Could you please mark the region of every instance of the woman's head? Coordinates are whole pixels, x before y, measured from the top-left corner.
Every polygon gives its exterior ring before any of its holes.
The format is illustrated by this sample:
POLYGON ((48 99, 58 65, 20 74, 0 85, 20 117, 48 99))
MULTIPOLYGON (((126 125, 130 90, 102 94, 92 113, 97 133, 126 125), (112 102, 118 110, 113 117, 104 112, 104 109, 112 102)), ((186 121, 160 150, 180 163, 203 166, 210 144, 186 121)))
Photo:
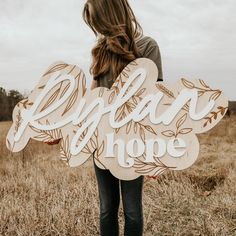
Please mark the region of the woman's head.
POLYGON ((126 64, 138 57, 139 55, 136 45, 135 40, 142 35, 142 30, 136 19, 134 14, 127 0, 88 0, 84 6, 83 17, 86 22, 94 32, 96 36, 99 36, 97 46, 92 50, 93 62, 91 67, 91 71, 95 79, 107 73, 111 67, 112 72, 115 77, 119 74, 126 64))

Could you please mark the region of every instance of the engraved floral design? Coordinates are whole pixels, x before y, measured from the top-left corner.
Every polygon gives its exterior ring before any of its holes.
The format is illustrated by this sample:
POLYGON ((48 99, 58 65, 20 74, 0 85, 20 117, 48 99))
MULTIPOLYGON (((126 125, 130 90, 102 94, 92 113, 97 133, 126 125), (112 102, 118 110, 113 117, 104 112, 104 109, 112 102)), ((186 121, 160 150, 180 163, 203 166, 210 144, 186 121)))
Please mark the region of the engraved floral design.
MULTIPOLYGON (((115 120, 118 122, 122 120, 135 109, 138 104, 142 99, 145 92, 146 92, 146 88, 142 88, 136 92, 130 99, 117 109, 117 112, 115 116, 115 120)), ((121 73, 116 80, 110 90, 112 92, 111 93, 108 99, 108 103, 111 104, 116 96, 120 93, 120 88, 122 88, 123 87, 125 83, 122 79, 122 77, 127 78, 129 78, 129 74, 127 73, 131 71, 131 68, 128 66, 135 66, 137 65, 136 61, 134 61, 128 65, 121 73)), ((126 128, 126 135, 127 133, 128 135, 133 128, 134 134, 139 133, 140 137, 144 143, 145 137, 145 133, 146 131, 151 133, 155 135, 157 135, 157 134, 151 126, 143 124, 142 122, 135 122, 131 120, 127 123, 126 128)), ((104 90, 100 89, 99 96, 103 94, 104 90)), ((119 132, 120 128, 116 128, 118 129, 115 129, 115 133, 119 132)), ((130 90, 128 89, 127 89, 126 93, 130 90)), ((131 84, 129 88, 133 87, 132 86, 131 84)))
MULTIPOLYGON (((73 92, 73 93, 68 100, 67 104, 62 114, 63 117, 71 108, 72 108, 76 101, 77 100, 80 89, 81 89, 82 93, 82 96, 84 96, 86 89, 85 80, 85 76, 82 72, 82 70, 79 70, 77 75, 74 75, 74 79, 76 80, 76 88, 73 92), (82 90, 80 87, 80 84, 82 84, 82 90)), ((69 88, 70 87, 70 83, 66 80, 61 82, 57 85, 57 88, 49 98, 41 109, 41 112, 45 110, 47 108, 59 98, 59 99, 63 97, 69 88)), ((43 76, 46 76, 56 72, 59 71, 61 72, 58 76, 57 78, 61 77, 65 72, 67 75, 72 74, 72 73, 76 67, 75 65, 73 66, 70 65, 65 63, 59 63, 54 66, 47 71, 43 76), (67 70, 63 73, 62 72, 63 70, 67 70)), ((38 89, 44 89, 46 85, 46 84, 39 86, 38 89)))
POLYGON ((62 86, 63 82, 62 81, 59 85, 59 89, 58 87, 49 98, 41 109, 40 112, 44 111, 44 110, 50 106, 58 97, 60 93, 62 86))
MULTIPOLYGON (((157 86, 156 87, 168 97, 173 99, 177 99, 176 98, 173 92, 164 86, 163 84, 159 83, 155 85, 157 86)), ((189 105, 186 103, 182 108, 182 110, 187 111, 188 113, 189 109, 189 105)), ((169 103, 166 103, 163 105, 167 105, 169 106, 173 104, 169 103)))
POLYGON ((192 89, 197 89, 198 91, 198 96, 201 96, 205 94, 206 93, 210 93, 209 101, 212 100, 217 100, 220 95, 221 95, 222 91, 218 89, 211 89, 203 80, 199 79, 199 81, 202 87, 197 86, 192 82, 183 78, 181 80, 183 85, 187 88, 192 89))
POLYGON ((71 157, 72 156, 70 152, 69 141, 69 135, 67 135, 65 139, 62 139, 61 143, 60 141, 60 156, 61 160, 65 162, 68 166, 69 162, 69 161, 71 157))
MULTIPOLYGON (((81 71, 75 76, 75 80, 77 81, 76 89, 73 92, 69 99, 65 108, 62 114, 63 117, 71 108, 72 108, 76 101, 77 100, 80 88, 80 81, 82 78, 82 89, 83 93, 82 96, 83 96, 86 90, 84 81, 84 77, 82 77, 82 73, 81 71)), ((66 92, 69 88, 70 83, 64 81, 60 83, 59 83, 58 87, 54 92, 48 99, 44 105, 41 110, 41 112, 47 108, 54 102, 59 98, 62 98, 66 92), (63 84, 65 84, 66 82, 66 84, 63 89, 63 84)), ((72 72, 70 70, 70 72, 68 74, 72 72)))
POLYGON ((19 128, 21 124, 22 120, 21 114, 21 110, 18 110, 17 112, 15 124, 14 135, 15 135, 19 128))
POLYGON ((29 99, 25 99, 21 101, 17 104, 17 107, 20 107, 20 105, 24 105, 22 106, 26 109, 28 109, 28 106, 32 106, 34 103, 29 101, 29 99))
POLYGON ((57 64, 48 70, 43 76, 45 76, 55 72, 60 71, 64 69, 70 65, 65 63, 60 63, 58 64, 57 64))
MULTIPOLYGON (((44 142, 52 142, 54 141, 62 138, 62 134, 60 129, 46 130, 41 130, 36 128, 31 125, 28 126, 33 130, 33 131, 37 133, 37 135, 35 136, 33 136, 33 138, 44 142)), ((50 125, 49 121, 47 119, 46 121, 46 125, 50 125)))
MULTIPOLYGON (((154 157, 155 162, 145 162, 141 160, 138 157, 135 161, 134 168, 135 168, 135 172, 142 175, 149 175, 155 177, 159 176, 160 175, 169 170, 177 168, 175 167, 171 167, 167 166, 162 162, 161 161, 158 157, 154 157)), ((145 155, 142 156, 145 158, 145 155)))
POLYGON ((228 107, 224 107, 220 106, 218 108, 217 106, 217 111, 214 111, 210 112, 210 116, 206 117, 203 118, 207 121, 203 124, 203 127, 206 127, 207 125, 212 123, 214 119, 215 121, 218 117, 218 115, 224 116, 226 111, 227 111, 228 107))
MULTIPOLYGON (((99 136, 98 129, 96 129, 89 141, 85 146, 81 152, 88 155, 93 155, 93 158, 98 162, 106 169, 107 169, 103 163, 99 160, 99 158, 103 152, 104 150, 105 145, 105 141, 103 140, 101 144, 99 144, 99 136)), ((79 139, 81 142, 87 133, 88 131, 88 127, 81 135, 79 139)), ((77 125, 80 126, 81 124, 77 125)), ((76 133, 76 131, 73 132, 76 133)))
MULTIPOLYGON (((117 137, 124 137, 124 144, 128 146, 127 140, 131 137, 139 138, 145 143, 148 139, 150 134, 152 138, 158 134, 166 141, 170 138, 185 135, 185 138, 192 138, 192 134, 193 129, 188 127, 193 123, 187 113, 189 110, 189 101, 181 108, 181 113, 177 116, 173 116, 174 122, 167 127, 160 123, 153 124, 150 116, 146 115, 144 110, 148 107, 147 111, 151 113, 150 108, 148 103, 142 106, 143 111, 137 111, 147 116, 140 122, 133 121, 138 119, 131 116, 124 126, 118 129, 114 129, 110 127, 103 128, 103 123, 91 134, 92 136, 85 145, 81 153, 75 154, 70 150, 70 145, 73 137, 73 133, 77 133, 82 124, 77 126, 75 122, 68 123, 62 127, 63 122, 67 120, 65 115, 69 115, 81 96, 83 97, 86 91, 84 73, 75 66, 63 63, 58 63, 51 66, 49 70, 45 73, 36 90, 32 92, 32 96, 27 99, 20 102, 18 106, 20 108, 29 109, 37 100, 37 93, 48 92, 41 103, 37 112, 48 110, 48 115, 39 121, 39 124, 49 124, 49 119, 52 124, 55 119, 60 122, 60 118, 63 118, 59 129, 49 130, 44 131, 31 126, 27 123, 27 130, 26 135, 30 134, 30 137, 41 141, 58 143, 59 141, 61 157, 67 164, 80 165, 88 159, 93 157, 95 161, 106 169, 118 168, 117 163, 106 162, 104 153, 106 144, 106 139, 102 140, 104 130, 108 130, 111 128, 111 132, 115 132, 117 137), (58 77, 71 73, 73 78, 75 78, 75 85, 70 95, 52 117, 48 108, 53 104, 57 103, 59 108, 59 101, 69 91, 71 84, 68 80, 60 81, 55 81, 54 87, 50 89, 46 82, 48 82, 50 75, 55 72, 58 77), (39 90, 45 88, 45 92, 39 90), (98 132, 101 132, 99 137, 98 132), (103 162, 108 166, 106 167, 103 162)), ((204 98, 211 100, 217 100, 218 107, 213 108, 199 125, 204 123, 204 127, 213 122, 217 123, 224 114, 227 108, 225 99, 221 94, 221 90, 213 90, 202 80, 192 82, 182 78, 175 88, 169 90, 169 86, 162 83, 148 83, 146 88, 144 83, 141 88, 130 96, 129 100, 116 109, 116 113, 114 118, 118 123, 133 113, 142 100, 148 95, 148 88, 155 89, 154 93, 161 91, 164 96, 165 105, 172 105, 173 100, 177 98, 182 88, 194 89, 191 94, 198 92, 198 97, 203 96, 202 103, 204 103, 204 98)), ((171 159, 168 159, 168 164, 164 160, 171 157, 167 155, 162 160, 153 152, 153 159, 149 162, 145 161, 146 153, 134 159, 135 165, 131 167, 131 171, 142 175, 157 176, 171 169, 178 169, 180 162, 176 161, 172 164, 171 159), (176 165, 174 167, 167 165, 176 165)), ((134 61, 125 68, 115 81, 111 89, 104 88, 100 88, 98 96, 109 101, 104 101, 104 104, 111 104, 115 101, 120 102, 117 98, 126 82, 126 78, 129 78, 133 71, 138 64, 134 61), (105 90, 107 93, 103 97, 105 90), (109 96, 108 100, 106 96, 109 96)), ((22 123, 23 113, 19 109, 14 112, 15 118, 14 123, 9 138, 15 132, 19 131, 19 127, 22 123)), ((156 101, 155 108, 158 115, 162 114, 163 102, 156 101)), ((76 146, 78 146, 89 132, 88 127, 80 136, 76 146)), ((14 150, 14 144, 11 138, 7 139, 7 145, 10 150, 14 150)), ((125 94, 133 88, 134 82, 126 89, 125 94)), ((19 150, 24 143, 18 142, 16 150, 19 150)), ((149 66, 143 65, 144 69, 149 69, 149 66)), ((71 113, 70 119, 76 121, 71 113)), ((82 121, 86 123, 86 118, 82 121)), ((182 162, 186 161, 183 157, 182 162)), ((197 124, 196 127, 200 128, 197 124)))
POLYGON ((192 132, 193 129, 191 128, 181 128, 185 122, 187 118, 187 113, 184 114, 184 115, 177 120, 176 125, 176 131, 168 130, 162 132, 162 135, 166 137, 173 137, 177 138, 179 134, 183 134, 181 135, 187 134, 191 132, 192 132))

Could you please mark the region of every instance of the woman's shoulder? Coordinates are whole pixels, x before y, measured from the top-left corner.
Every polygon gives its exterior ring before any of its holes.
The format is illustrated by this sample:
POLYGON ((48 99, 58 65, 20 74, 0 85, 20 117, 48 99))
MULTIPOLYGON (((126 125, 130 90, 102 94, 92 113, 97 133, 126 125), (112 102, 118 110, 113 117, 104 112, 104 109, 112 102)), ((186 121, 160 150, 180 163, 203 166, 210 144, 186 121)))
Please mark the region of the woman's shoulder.
POLYGON ((152 36, 146 36, 144 35, 138 39, 137 42, 138 45, 147 44, 153 45, 153 46, 157 45, 157 44, 156 40, 151 37, 152 36))
POLYGON ((148 36, 144 36, 136 42, 138 49, 142 57, 151 59, 157 66, 158 70, 158 81, 162 81, 163 80, 162 65, 160 50, 158 44, 155 39, 152 38, 148 36))
POLYGON ((136 44, 142 56, 149 54, 147 53, 150 52, 154 47, 155 49, 155 47, 159 49, 159 48, 158 44, 156 40, 149 36, 145 36, 141 37, 141 38, 137 40, 136 44))

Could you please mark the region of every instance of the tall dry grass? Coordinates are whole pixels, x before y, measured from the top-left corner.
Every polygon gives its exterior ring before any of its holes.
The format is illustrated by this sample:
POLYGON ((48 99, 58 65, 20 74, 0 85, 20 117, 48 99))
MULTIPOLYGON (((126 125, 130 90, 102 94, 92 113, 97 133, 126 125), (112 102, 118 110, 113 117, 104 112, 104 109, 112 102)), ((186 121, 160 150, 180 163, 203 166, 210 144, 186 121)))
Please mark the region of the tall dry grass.
MULTIPOLYGON (((0 142, 0 235, 30 235, 99 235, 99 205, 96 181, 91 161, 81 167, 75 168, 66 167, 59 159, 58 147, 31 141, 24 151, 12 155, 5 147, 5 138, 10 122, 2 122, 0 126, 1 137, 0 142)), ((236 116, 222 120, 220 124, 211 131, 200 136, 201 150, 198 161, 192 167, 185 171, 168 173, 156 180, 145 179, 143 196, 145 231, 144 236, 189 235, 225 235, 229 236, 236 235, 236 116)), ((121 236, 124 226, 122 206, 119 213, 121 236)))

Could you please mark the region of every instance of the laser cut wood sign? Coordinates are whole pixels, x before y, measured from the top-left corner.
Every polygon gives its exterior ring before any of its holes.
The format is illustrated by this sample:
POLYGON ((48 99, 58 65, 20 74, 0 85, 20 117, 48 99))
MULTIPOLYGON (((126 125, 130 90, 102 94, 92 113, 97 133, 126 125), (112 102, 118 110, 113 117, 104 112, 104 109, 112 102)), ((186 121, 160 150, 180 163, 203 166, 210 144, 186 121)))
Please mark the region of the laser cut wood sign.
POLYGON ((103 169, 109 169, 114 176, 124 180, 132 180, 142 175, 157 176, 169 170, 182 170, 191 166, 197 159, 199 152, 199 144, 196 134, 205 132, 214 127, 224 116, 228 107, 228 101, 220 89, 213 89, 202 80, 193 80, 181 79, 173 86, 160 82, 156 82, 158 75, 157 66, 150 60, 142 57, 130 63, 118 77, 110 89, 102 87, 87 91, 84 73, 79 67, 61 62, 54 63, 50 66, 28 98, 18 103, 13 112, 13 122, 6 139, 6 145, 11 152, 18 152, 26 146, 30 138, 40 141, 48 142, 60 139, 60 147, 61 159, 72 167, 79 166, 86 162, 89 158, 93 158, 97 166, 103 169))

